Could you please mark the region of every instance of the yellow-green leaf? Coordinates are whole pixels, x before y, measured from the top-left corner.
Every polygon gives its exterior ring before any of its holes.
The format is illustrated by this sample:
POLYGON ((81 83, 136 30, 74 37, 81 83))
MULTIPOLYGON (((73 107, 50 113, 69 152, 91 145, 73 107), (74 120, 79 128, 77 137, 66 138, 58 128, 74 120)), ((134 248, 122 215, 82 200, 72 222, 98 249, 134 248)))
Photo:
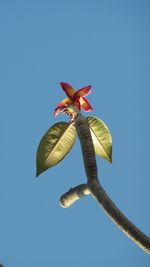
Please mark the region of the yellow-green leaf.
POLYGON ((96 117, 90 116, 91 117, 87 117, 87 118, 89 125, 93 142, 95 153, 102 157, 110 162, 112 162, 112 140, 111 135, 107 126, 106 125, 103 121, 96 117))
POLYGON ((39 145, 37 152, 37 156, 36 163, 37 167, 36 176, 37 176, 49 168, 57 164, 65 157, 72 147, 74 143, 76 133, 75 128, 73 125, 66 122, 58 122, 50 128, 49 129, 43 137, 39 145))

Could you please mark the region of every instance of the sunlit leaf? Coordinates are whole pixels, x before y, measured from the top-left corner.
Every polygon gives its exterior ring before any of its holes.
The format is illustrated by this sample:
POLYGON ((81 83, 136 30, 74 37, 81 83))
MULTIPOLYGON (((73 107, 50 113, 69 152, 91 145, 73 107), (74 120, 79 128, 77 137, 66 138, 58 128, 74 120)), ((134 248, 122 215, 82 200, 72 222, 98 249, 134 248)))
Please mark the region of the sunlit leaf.
POLYGON ((96 154, 97 154, 103 158, 109 160, 107 161, 112 162, 112 140, 111 135, 108 128, 104 122, 98 118, 96 117, 91 116, 86 118, 88 120, 91 132, 93 143, 96 154))
POLYGON ((64 122, 58 122, 49 129, 43 137, 39 145, 37 153, 37 158, 36 162, 37 164, 37 169, 36 176, 37 176, 49 168, 57 164, 65 157, 72 147, 74 143, 75 139, 75 133, 76 135, 75 127, 71 124, 64 122))

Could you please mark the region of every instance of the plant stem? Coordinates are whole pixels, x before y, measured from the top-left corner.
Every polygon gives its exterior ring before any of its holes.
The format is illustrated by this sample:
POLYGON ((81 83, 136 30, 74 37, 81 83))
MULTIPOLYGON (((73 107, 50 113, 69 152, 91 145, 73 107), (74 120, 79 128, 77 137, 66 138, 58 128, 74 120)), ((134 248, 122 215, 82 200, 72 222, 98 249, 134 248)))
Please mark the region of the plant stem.
MULTIPOLYGON (((146 252, 150 254, 150 238, 147 236, 139 229, 126 218, 109 197, 100 184, 98 178, 96 161, 94 148, 88 122, 81 114, 78 114, 75 119, 75 125, 81 145, 84 162, 84 165, 87 177, 87 185, 89 189, 88 194, 91 192, 92 195, 104 209, 105 211, 109 216, 124 233, 130 238, 140 247, 146 252)), ((76 191, 79 196, 78 189, 82 190, 81 189, 79 185, 79 187, 76 191)))

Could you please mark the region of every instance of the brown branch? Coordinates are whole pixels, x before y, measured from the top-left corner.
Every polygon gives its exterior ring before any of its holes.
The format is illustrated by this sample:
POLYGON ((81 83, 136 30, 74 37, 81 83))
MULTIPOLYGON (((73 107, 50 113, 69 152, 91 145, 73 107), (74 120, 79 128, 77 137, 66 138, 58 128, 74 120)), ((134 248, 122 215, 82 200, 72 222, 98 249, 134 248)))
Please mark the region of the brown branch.
POLYGON ((89 194, 91 193, 92 195, 104 209, 109 216, 122 231, 140 247, 146 252, 150 254, 150 238, 147 236, 139 229, 127 219, 124 215, 117 207, 109 197, 100 184, 98 180, 97 172, 97 168, 94 149, 91 136, 89 127, 88 122, 84 117, 78 114, 75 119, 75 125, 79 138, 81 145, 87 179, 88 180, 87 185, 80 185, 70 190, 65 194, 61 198, 61 202, 62 206, 68 207, 81 197, 85 195, 85 190, 89 194))

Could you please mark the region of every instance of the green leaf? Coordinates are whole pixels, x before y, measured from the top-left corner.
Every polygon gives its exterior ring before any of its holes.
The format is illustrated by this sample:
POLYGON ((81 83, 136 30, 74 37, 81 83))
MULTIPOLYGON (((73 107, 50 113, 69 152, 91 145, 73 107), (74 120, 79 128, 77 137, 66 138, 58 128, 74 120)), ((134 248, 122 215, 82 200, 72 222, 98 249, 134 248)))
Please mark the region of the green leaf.
POLYGON ((91 132, 91 134, 95 151, 95 153, 102 157, 110 162, 112 162, 112 140, 111 135, 108 128, 103 121, 96 117, 90 116, 91 117, 87 117, 87 118, 91 132))
POLYGON ((43 137, 39 145, 37 152, 37 156, 36 163, 37 167, 36 176, 37 176, 49 168, 57 164, 65 157, 72 147, 74 143, 76 134, 75 127, 71 124, 64 122, 58 122, 50 128, 49 129, 43 137))

